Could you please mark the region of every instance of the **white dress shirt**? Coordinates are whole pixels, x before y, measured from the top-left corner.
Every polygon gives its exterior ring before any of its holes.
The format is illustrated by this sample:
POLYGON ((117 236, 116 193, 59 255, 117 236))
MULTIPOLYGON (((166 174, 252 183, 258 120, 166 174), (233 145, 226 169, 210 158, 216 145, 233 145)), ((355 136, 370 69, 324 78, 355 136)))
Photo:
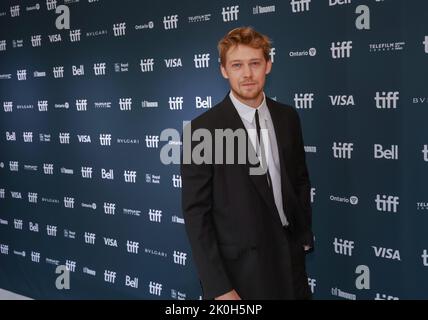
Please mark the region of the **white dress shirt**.
MULTIPOLYGON (((262 103, 257 108, 254 108, 244 104, 234 97, 232 90, 229 95, 246 129, 254 149, 257 150, 256 144, 257 134, 255 119, 255 113, 258 109, 261 132, 261 134, 263 141, 266 161, 271 179, 274 198, 277 209, 283 226, 287 226, 288 222, 285 215, 284 210, 281 187, 281 173, 277 142, 274 127, 270 113, 266 103, 266 99, 264 93, 262 103)), ((261 161, 260 156, 259 154, 259 161, 261 161)))

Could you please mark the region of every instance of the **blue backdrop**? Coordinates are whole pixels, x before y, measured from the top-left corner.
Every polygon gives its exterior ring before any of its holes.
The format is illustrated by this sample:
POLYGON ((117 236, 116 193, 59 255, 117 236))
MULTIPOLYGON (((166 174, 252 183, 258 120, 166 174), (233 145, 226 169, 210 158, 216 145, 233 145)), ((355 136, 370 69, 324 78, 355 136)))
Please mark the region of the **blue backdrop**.
POLYGON ((179 141, 160 141, 161 132, 168 127, 181 131, 182 125, 222 100, 228 91, 228 84, 220 75, 216 43, 227 31, 238 26, 250 25, 273 38, 273 70, 267 81, 266 94, 297 108, 302 120, 307 158, 311 178, 316 250, 308 256, 309 283, 316 299, 395 299, 428 298, 428 135, 426 127, 428 112, 428 2, 396 0, 314 0, 128 1, 34 1, 2 1, 0 7, 0 214, 0 287, 36 298, 101 298, 200 299, 201 292, 184 227, 180 203, 181 181, 179 165, 162 165, 159 154, 165 144, 179 145, 179 141), (67 270, 70 274, 69 289, 58 289, 58 282, 67 285, 67 270), (67 7, 69 12, 70 29, 57 29, 67 22, 67 7), (55 274, 57 266, 66 265, 66 272, 55 274))

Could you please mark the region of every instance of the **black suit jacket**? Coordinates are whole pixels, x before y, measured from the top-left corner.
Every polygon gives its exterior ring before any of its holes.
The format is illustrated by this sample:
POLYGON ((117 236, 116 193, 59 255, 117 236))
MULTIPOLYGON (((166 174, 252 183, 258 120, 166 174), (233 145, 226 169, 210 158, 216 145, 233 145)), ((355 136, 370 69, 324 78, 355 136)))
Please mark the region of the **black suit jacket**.
MULTIPOLYGON (((205 299, 212 299, 235 288, 242 299, 289 299, 294 297, 290 241, 285 235, 274 200, 272 193, 269 189, 265 175, 249 175, 250 164, 192 164, 181 163, 182 185, 182 208, 193 257, 199 274, 205 299)), ((282 192, 284 208, 294 238, 303 252, 303 244, 313 245, 313 237, 311 227, 310 184, 305 159, 305 153, 299 116, 295 109, 267 98, 267 104, 274 126, 277 140, 280 161, 282 192)), ((246 129, 230 98, 227 95, 223 101, 191 122, 191 132, 203 128, 211 131, 214 142, 214 129, 246 129)), ((200 142, 191 142, 191 150, 200 142)), ((215 155, 215 149, 213 144, 213 160, 215 155)), ((183 141, 184 151, 187 141, 183 141)), ((235 150, 235 163, 238 154, 235 150)))

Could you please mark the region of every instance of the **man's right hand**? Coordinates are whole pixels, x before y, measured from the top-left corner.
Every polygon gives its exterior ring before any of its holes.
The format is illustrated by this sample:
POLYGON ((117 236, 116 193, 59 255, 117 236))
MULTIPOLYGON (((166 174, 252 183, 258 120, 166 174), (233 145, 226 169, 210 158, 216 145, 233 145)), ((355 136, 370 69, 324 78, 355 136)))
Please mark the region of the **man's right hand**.
POLYGON ((242 300, 239 296, 235 290, 230 291, 222 295, 215 298, 215 300, 242 300))

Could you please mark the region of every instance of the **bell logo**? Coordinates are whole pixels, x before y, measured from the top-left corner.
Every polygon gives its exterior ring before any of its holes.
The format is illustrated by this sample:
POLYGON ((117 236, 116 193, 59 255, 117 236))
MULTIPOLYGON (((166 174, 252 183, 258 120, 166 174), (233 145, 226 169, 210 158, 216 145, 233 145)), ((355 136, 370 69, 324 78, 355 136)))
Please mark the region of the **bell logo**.
POLYGON ((196 109, 201 109, 199 108, 207 109, 212 107, 212 98, 213 97, 209 96, 204 100, 203 101, 202 97, 196 97, 196 109))
POLYGON ((393 145, 392 144, 391 149, 387 149, 383 150, 383 146, 379 144, 375 144, 374 147, 374 158, 377 159, 382 159, 382 158, 390 160, 398 160, 398 145, 393 145))

